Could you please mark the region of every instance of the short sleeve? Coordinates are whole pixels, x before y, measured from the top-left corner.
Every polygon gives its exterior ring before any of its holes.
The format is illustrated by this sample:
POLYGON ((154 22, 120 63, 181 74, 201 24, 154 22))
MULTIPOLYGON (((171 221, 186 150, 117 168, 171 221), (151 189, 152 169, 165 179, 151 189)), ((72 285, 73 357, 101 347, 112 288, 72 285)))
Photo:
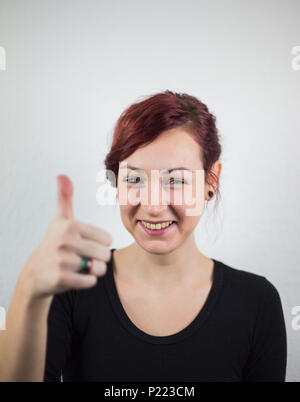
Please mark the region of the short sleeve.
POLYGON ((243 381, 248 382, 256 382, 260 381, 269 382, 285 382, 287 358, 287 342, 286 329, 281 301, 278 291, 271 282, 264 278, 264 283, 262 301, 259 309, 253 334, 251 349, 246 365, 243 371, 243 381))
POLYGON ((48 327, 47 332, 46 357, 45 362, 44 381, 46 382, 61 381, 61 372, 65 365, 67 359, 71 352, 72 333, 73 327, 72 313, 73 299, 71 291, 69 291, 64 293, 56 294, 54 296, 49 310, 47 322, 48 327))

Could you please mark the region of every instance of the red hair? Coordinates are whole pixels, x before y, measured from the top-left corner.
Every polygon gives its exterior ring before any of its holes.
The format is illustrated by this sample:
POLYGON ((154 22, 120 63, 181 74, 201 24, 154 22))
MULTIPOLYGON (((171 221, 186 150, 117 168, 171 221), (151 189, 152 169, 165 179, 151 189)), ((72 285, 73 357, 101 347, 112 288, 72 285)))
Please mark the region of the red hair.
MULTIPOLYGON (((172 128, 179 127, 190 133, 201 148, 201 156, 206 182, 211 185, 210 177, 214 175, 214 188, 217 199, 219 195, 219 188, 218 177, 210 170, 214 162, 219 159, 221 152, 218 131, 216 127, 216 119, 214 115, 210 113, 206 105, 193 96, 183 93, 178 93, 167 90, 166 91, 149 96, 141 101, 133 104, 123 111, 116 123, 114 130, 111 148, 105 159, 105 166, 107 170, 113 171, 117 182, 119 166, 119 163, 131 155, 139 148, 154 141, 163 131, 168 130, 172 128)), ((107 177, 115 187, 109 176, 107 177)))

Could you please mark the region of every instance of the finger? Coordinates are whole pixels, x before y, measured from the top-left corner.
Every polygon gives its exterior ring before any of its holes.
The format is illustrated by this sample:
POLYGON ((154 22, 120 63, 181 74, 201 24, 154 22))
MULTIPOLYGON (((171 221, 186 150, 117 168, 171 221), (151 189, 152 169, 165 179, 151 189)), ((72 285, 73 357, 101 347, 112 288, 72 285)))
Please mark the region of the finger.
POLYGON ((69 239, 67 244, 63 245, 60 249, 68 249, 72 251, 80 256, 84 256, 102 261, 107 262, 111 259, 111 253, 110 249, 106 246, 92 240, 81 238, 76 238, 72 237, 74 238, 69 239))
POLYGON ((74 217, 73 208, 73 185, 70 179, 65 175, 57 175, 57 205, 56 216, 70 219, 74 217))
POLYGON ((88 273, 97 276, 103 276, 107 271, 107 265, 104 261, 100 261, 95 259, 92 259, 92 269, 88 273))
POLYGON ((65 287, 67 288, 82 289, 89 288, 97 284, 97 277, 93 275, 87 274, 83 274, 67 272, 62 276, 60 284, 65 287))
MULTIPOLYGON (((70 271, 75 273, 79 271, 81 264, 82 260, 81 256, 78 255, 65 250, 61 250, 59 254, 59 265, 62 269, 70 271)), ((106 262, 95 259, 92 259, 92 268, 89 273, 93 275, 100 276, 104 275, 106 273, 107 267, 106 262)))
POLYGON ((88 239, 96 241, 103 244, 107 246, 110 246, 112 242, 112 237, 109 232, 106 231, 98 227, 81 222, 76 221, 76 225, 81 236, 88 239))

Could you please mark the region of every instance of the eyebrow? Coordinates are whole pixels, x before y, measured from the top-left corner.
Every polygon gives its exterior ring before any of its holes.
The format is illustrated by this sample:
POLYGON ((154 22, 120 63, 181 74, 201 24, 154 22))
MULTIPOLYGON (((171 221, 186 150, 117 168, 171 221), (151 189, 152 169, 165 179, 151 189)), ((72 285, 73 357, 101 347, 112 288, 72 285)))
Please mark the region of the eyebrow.
MULTIPOLYGON (((184 167, 176 167, 174 168, 168 169, 164 169, 161 171, 170 173, 175 170, 186 170, 192 172, 193 172, 192 170, 184 167)), ((128 168, 129 169, 144 172, 144 170, 130 165, 123 165, 125 166, 120 166, 120 169, 128 168)))

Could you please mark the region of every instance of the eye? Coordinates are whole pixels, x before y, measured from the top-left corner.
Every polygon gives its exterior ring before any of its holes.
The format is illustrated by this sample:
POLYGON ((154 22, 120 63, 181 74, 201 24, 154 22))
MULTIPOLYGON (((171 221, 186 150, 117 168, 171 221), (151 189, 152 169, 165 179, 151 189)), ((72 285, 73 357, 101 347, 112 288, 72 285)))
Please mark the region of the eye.
MULTIPOLYGON (((123 182, 127 182, 133 184, 139 184, 143 183, 143 181, 141 177, 135 176, 128 176, 123 179, 123 182)), ((172 184, 186 184, 186 181, 183 179, 179 179, 171 178, 169 180, 171 185, 172 184)))
POLYGON ((130 176, 123 179, 125 180, 122 181, 127 182, 132 184, 136 184, 141 182, 141 178, 140 177, 130 176), (138 179, 138 181, 135 181, 135 179, 138 179))
POLYGON ((170 184, 184 184, 187 182, 183 179, 180 179, 170 178, 170 182, 172 180, 173 182, 173 180, 177 182, 178 183, 174 183, 174 182, 170 184))

